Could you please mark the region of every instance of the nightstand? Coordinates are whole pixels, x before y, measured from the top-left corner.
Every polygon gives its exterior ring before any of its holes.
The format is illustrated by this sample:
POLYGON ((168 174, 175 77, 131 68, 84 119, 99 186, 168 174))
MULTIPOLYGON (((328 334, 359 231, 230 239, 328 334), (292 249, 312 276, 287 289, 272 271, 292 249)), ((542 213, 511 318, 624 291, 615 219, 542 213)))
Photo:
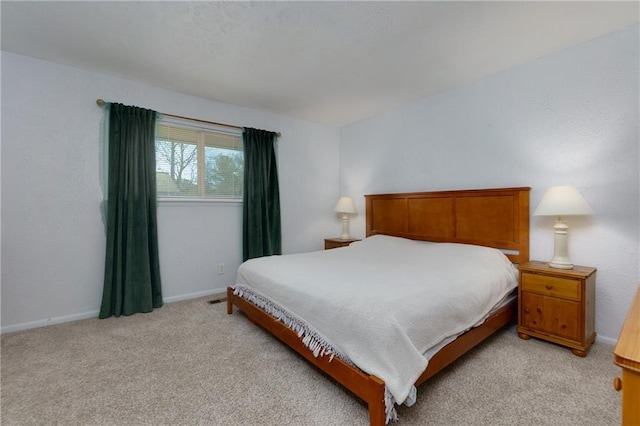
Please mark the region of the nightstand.
POLYGON ((595 339, 595 276, 596 268, 575 265, 573 269, 557 269, 549 267, 546 262, 532 261, 519 266, 519 276, 518 301, 519 309, 517 330, 520 338, 527 340, 532 336, 572 348, 573 355, 585 357, 588 349, 595 339))
POLYGON ((352 243, 358 241, 360 241, 360 239, 353 238, 347 239, 342 239, 338 237, 339 238, 328 238, 324 239, 324 246, 325 250, 348 246, 352 243))

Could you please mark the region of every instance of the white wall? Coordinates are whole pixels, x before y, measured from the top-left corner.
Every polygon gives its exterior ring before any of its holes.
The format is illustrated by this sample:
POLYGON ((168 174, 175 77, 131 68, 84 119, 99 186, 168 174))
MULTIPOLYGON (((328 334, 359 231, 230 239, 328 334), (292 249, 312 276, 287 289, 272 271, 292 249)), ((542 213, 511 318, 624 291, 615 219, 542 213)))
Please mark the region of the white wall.
MULTIPOLYGON (((338 133, 337 129, 274 114, 211 101, 93 72, 85 71, 2 51, 2 227, 1 312, 2 332, 96 315, 101 302, 105 241, 99 206, 102 198, 99 179, 99 133, 103 110, 95 104, 97 98, 189 117, 282 132, 278 147, 283 233, 283 252, 288 253, 322 249, 324 237, 337 234, 338 226, 333 209, 338 193, 338 133)), ((235 282, 235 271, 241 261, 241 204, 225 203, 159 203, 158 215, 163 297, 168 301, 213 293, 235 282), (218 275, 218 263, 225 263, 225 275, 218 275)))
MULTIPOLYGON (((639 101, 639 26, 629 28, 467 85, 433 96, 344 128, 340 130, 340 192, 354 196, 359 211, 364 211, 364 194, 374 193, 515 186, 530 186, 532 212, 548 186, 575 185, 595 211, 595 216, 570 218, 570 255, 575 264, 597 266, 596 330, 600 337, 611 342, 617 338, 631 299, 639 282, 639 101)), ((531 259, 549 260, 553 251, 553 218, 531 217, 531 259)), ((364 215, 359 215, 352 223, 352 234, 364 235, 364 215)))

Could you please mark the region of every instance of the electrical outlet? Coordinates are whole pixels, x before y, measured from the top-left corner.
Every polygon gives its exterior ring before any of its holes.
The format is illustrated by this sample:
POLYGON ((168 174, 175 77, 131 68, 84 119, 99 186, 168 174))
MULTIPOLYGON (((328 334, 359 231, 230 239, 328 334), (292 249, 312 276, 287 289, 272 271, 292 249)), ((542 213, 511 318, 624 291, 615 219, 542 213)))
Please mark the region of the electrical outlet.
POLYGON ((224 275, 224 263, 220 263, 219 266, 218 274, 222 275, 223 273, 224 275))

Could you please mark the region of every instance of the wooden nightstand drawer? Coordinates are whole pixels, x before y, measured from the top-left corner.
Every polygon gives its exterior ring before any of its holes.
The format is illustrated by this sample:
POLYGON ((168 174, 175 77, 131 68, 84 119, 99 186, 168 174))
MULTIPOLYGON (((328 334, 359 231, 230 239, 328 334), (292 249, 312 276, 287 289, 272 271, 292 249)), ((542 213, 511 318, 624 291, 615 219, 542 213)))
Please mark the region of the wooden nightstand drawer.
POLYGON ((578 280, 540 275, 529 273, 522 273, 522 290, 524 291, 533 292, 545 295, 579 301, 581 300, 580 281, 578 280))

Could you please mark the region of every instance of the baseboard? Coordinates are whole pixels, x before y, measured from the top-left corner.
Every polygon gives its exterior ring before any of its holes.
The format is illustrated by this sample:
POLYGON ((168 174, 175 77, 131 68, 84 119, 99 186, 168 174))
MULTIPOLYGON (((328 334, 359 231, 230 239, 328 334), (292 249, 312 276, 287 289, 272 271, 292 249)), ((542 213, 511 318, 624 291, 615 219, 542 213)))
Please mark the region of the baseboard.
POLYGON ((170 303, 175 302, 197 298, 202 297, 213 295, 226 295, 226 287, 218 289, 213 289, 201 292, 187 294, 176 296, 163 298, 163 303, 170 303))
MULTIPOLYGON (((0 332, 1 334, 14 332, 41 327, 69 322, 98 317, 99 313, 99 310, 82 313, 51 318, 1 327, 0 332)), ((197 298, 213 295, 226 295, 226 288, 221 288, 219 289, 213 289, 201 292, 187 294, 163 298, 163 303, 170 303, 197 298)))
POLYGON ((617 342, 617 340, 604 336, 598 335, 597 334, 595 342, 600 343, 606 344, 611 346, 615 346, 617 342))
POLYGON ((69 322, 98 317, 99 310, 82 313, 51 318, 7 326, 3 326, 0 330, 2 334, 36 328, 69 322))

